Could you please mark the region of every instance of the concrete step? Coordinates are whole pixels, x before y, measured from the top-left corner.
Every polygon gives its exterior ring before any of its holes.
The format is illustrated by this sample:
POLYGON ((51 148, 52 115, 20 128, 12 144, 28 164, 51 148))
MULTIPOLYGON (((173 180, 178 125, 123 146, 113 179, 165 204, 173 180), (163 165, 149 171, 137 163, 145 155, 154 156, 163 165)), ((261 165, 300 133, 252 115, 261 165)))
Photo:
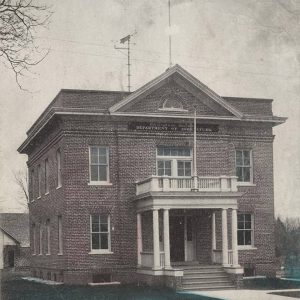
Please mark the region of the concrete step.
POLYGON ((193 282, 198 281, 196 282, 201 282, 205 281, 205 282, 213 280, 219 281, 217 280, 229 280, 228 277, 229 276, 223 275, 220 276, 209 276, 205 277, 201 276, 196 276, 190 277, 184 276, 183 278, 183 282, 193 282))
POLYGON ((194 285, 196 286, 184 287, 183 286, 183 290, 187 290, 192 291, 192 290, 196 291, 213 290, 228 290, 235 289, 235 287, 231 285, 230 287, 229 285, 223 286, 200 286, 194 285))
POLYGON ((199 281, 183 282, 182 286, 183 285, 185 287, 197 285, 198 286, 218 286, 220 285, 225 286, 229 285, 230 286, 232 285, 230 281, 228 280, 213 280, 209 281, 199 281))
POLYGON ((224 274, 224 271, 222 270, 203 270, 205 269, 201 270, 196 269, 192 270, 184 270, 184 275, 193 274, 212 274, 217 275, 224 274))

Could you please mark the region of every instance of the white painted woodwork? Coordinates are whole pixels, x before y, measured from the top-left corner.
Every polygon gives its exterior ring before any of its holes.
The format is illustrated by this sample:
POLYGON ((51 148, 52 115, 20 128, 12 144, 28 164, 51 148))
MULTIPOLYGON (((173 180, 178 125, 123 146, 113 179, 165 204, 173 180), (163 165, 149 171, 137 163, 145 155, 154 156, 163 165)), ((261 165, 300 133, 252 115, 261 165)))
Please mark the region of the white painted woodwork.
POLYGON ((160 267, 160 255, 159 236, 159 223, 158 210, 154 209, 153 212, 153 269, 159 269, 160 267))
POLYGON ((235 266, 239 265, 238 264, 238 249, 237 240, 237 211, 236 209, 232 209, 232 222, 231 226, 232 230, 232 264, 235 266))
POLYGON ((227 266, 228 264, 228 238, 227 221, 227 209, 222 209, 222 262, 223 266, 227 266))
POLYGON ((141 213, 137 213, 137 254, 138 266, 141 266, 141 261, 142 243, 142 222, 141 217, 142 219, 141 213))
POLYGON ((166 268, 170 268, 171 267, 170 260, 170 246, 169 227, 169 211, 168 209, 164 209, 163 212, 163 231, 164 235, 163 239, 164 245, 164 253, 165 255, 164 260, 164 264, 166 268))
MULTIPOLYGON (((191 177, 157 176, 152 176, 136 183, 136 195, 140 195, 149 192, 155 192, 162 191, 160 192, 175 191, 190 191, 194 189, 195 178, 191 177)), ((197 189, 200 191, 223 192, 237 192, 237 180, 236 176, 221 176, 219 177, 197 177, 197 189)))

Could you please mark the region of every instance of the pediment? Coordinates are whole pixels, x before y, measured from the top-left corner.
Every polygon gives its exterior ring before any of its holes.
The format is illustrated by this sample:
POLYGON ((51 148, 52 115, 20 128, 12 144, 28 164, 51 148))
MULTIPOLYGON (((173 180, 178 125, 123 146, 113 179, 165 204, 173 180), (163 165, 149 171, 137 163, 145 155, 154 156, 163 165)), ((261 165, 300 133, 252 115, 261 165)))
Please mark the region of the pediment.
POLYGON ((130 113, 161 114, 165 115, 174 114, 180 114, 184 115, 194 113, 195 109, 198 116, 214 116, 235 117, 242 118, 242 113, 228 103, 221 97, 207 87, 178 65, 168 69, 165 73, 164 73, 128 96, 121 101, 110 108, 110 113, 130 113))

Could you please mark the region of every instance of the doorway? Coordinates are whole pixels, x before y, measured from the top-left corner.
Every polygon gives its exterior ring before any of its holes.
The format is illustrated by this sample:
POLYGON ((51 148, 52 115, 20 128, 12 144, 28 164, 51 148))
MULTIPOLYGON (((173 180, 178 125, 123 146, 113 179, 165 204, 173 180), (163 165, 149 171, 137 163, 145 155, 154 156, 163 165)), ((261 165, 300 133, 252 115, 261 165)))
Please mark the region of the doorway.
POLYGON ((192 261, 194 260, 195 252, 194 247, 195 249, 195 241, 193 229, 193 220, 192 216, 170 216, 169 222, 170 226, 170 256, 171 262, 177 262, 192 261))

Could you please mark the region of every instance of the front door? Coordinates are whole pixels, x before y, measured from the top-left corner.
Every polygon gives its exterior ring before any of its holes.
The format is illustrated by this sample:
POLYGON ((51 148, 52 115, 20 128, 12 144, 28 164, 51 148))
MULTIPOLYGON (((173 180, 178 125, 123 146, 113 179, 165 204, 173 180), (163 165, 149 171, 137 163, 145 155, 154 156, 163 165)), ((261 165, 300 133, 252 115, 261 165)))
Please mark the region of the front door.
POLYGON ((170 224, 170 256, 171 262, 181 262, 185 260, 185 242, 184 244, 185 236, 185 217, 183 216, 170 216, 169 222, 170 224))

